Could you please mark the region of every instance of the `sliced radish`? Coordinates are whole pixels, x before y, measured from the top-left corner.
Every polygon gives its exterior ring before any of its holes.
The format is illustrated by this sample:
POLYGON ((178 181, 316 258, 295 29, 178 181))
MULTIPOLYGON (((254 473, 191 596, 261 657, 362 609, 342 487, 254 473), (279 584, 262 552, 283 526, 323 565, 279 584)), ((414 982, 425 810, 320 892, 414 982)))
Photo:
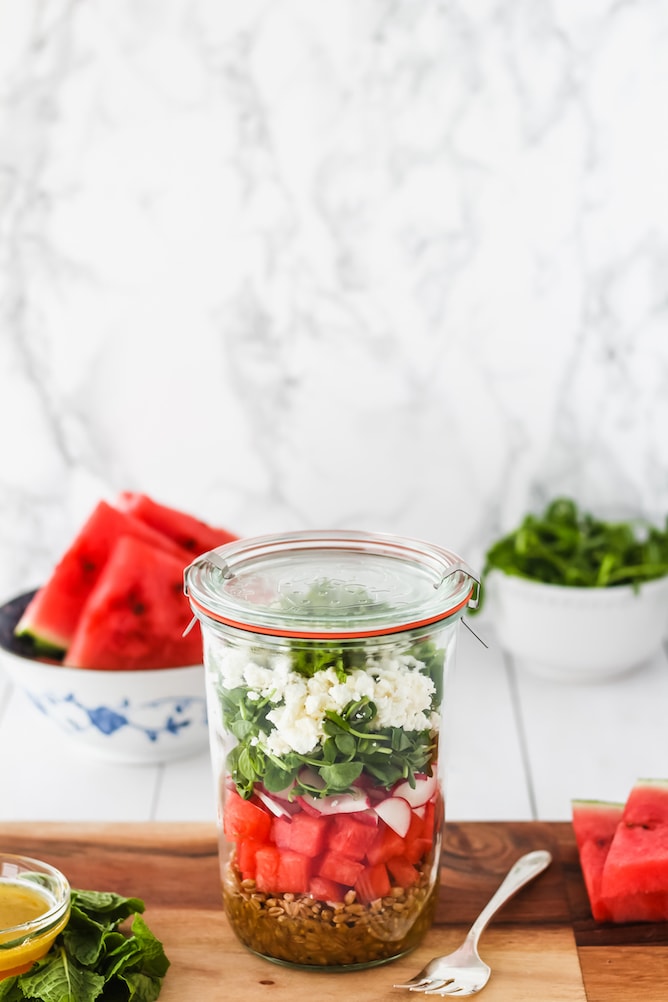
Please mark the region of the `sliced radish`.
POLYGON ((370 805, 369 798, 360 792, 360 794, 335 794, 320 798, 314 797, 309 794, 304 794, 297 798, 304 808, 322 815, 331 815, 341 813, 357 813, 367 810, 370 805))
POLYGON ((437 788, 437 780, 435 775, 429 776, 420 775, 415 777, 415 787, 413 788, 408 781, 403 781, 396 786, 393 791, 392 796, 406 800, 411 807, 420 807, 427 803, 435 795, 437 788))
POLYGON ((277 817, 291 817, 291 813, 286 804, 274 799, 268 794, 262 790, 256 788, 254 792, 264 805, 277 817))
POLYGON ((319 774, 313 769, 308 766, 304 766, 299 773, 299 783, 304 786, 316 789, 321 789, 325 787, 325 782, 319 774))
POLYGON ((404 799, 393 795, 374 805, 374 808, 379 818, 398 835, 403 838, 407 833, 410 826, 411 818, 411 808, 409 803, 404 799))
POLYGON ((311 804, 314 798, 310 798, 311 803, 305 799, 305 796, 298 795, 295 799, 295 804, 307 814, 313 817, 321 817, 321 812, 315 809, 311 804))

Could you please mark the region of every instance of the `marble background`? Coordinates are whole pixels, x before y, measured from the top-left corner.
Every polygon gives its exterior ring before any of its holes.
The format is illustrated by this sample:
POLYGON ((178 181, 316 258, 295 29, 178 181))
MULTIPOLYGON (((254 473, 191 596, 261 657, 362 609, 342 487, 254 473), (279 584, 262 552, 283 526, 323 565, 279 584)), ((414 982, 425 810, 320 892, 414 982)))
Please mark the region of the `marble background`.
POLYGON ((571 493, 587 506, 619 506, 663 519, 668 508, 668 5, 662 0, 336 0, 0 0, 0 597, 41 582, 97 498, 133 488, 245 534, 311 527, 353 527, 411 534, 447 544, 475 564, 489 539, 557 491, 571 493))

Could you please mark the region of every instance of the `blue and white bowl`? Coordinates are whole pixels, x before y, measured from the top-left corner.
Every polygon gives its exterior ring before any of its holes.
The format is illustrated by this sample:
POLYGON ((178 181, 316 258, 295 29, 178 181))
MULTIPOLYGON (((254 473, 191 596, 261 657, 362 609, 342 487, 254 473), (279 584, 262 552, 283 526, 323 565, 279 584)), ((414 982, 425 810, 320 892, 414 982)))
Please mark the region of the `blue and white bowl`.
POLYGON ((78 744, 108 759, 123 763, 153 764, 194 755, 208 749, 208 737, 204 669, 202 665, 146 670, 98 670, 65 667, 57 661, 35 656, 30 641, 14 636, 14 628, 34 592, 28 592, 0 607, 0 665, 14 685, 23 690, 38 712, 44 715, 57 731, 78 744))

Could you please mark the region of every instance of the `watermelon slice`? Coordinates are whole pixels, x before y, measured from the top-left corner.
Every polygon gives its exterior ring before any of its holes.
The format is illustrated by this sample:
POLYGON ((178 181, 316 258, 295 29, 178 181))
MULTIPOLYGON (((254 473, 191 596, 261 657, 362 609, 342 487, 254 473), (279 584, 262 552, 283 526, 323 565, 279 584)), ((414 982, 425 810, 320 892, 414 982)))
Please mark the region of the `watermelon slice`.
POLYGON ((202 660, 201 638, 198 630, 183 634, 191 619, 191 612, 183 591, 183 559, 131 536, 123 536, 117 542, 81 612, 72 641, 64 657, 64 664, 73 667, 104 669, 153 669, 197 664, 202 660))
POLYGON ((16 636, 30 636, 40 649, 63 651, 70 645, 82 607, 95 586, 106 563, 118 539, 122 536, 134 537, 145 541, 153 546, 180 556, 182 572, 187 559, 174 541, 132 516, 116 509, 104 501, 100 501, 58 564, 49 580, 35 595, 26 608, 15 629, 16 636))
POLYGON ((616 921, 668 921, 668 779, 643 779, 636 782, 626 802, 621 823, 617 827, 605 862, 601 885, 603 896, 611 902, 610 907, 616 921))
POLYGON ((668 780, 639 780, 634 786, 625 805, 607 802, 587 801, 572 801, 573 822, 583 875, 589 898, 593 917, 598 921, 609 921, 619 923, 668 921, 668 780))
POLYGON ((190 515, 173 508, 160 504, 141 493, 125 491, 120 494, 117 500, 118 509, 131 515, 170 538, 194 557, 238 538, 226 529, 216 528, 190 515))
POLYGON ((573 800, 572 805, 572 821, 583 875, 593 917, 598 921, 610 921, 612 917, 609 907, 601 892, 601 886, 604 866, 616 829, 622 818, 624 804, 600 801, 573 800))

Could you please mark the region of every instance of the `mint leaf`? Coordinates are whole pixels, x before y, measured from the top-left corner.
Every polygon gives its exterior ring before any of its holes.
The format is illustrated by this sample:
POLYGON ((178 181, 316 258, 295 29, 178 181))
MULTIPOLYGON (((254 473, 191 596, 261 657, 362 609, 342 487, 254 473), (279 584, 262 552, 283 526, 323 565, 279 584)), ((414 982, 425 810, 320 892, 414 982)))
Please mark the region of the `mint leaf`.
POLYGON ((142 973, 160 978, 164 977, 169 967, 169 961, 165 955, 162 943, 158 940, 140 915, 135 915, 132 925, 133 940, 138 944, 141 950, 142 966, 142 973))
POLYGON ((94 971, 81 966, 62 948, 55 952, 51 950, 45 961, 41 961, 28 973, 19 976, 19 982, 25 998, 42 1000, 40 1002, 95 1002, 102 992, 106 978, 94 971))
POLYGON ((91 917, 95 917, 100 921, 108 921, 112 923, 117 923, 134 914, 145 910, 145 903, 140 898, 127 898, 111 891, 104 891, 76 890, 74 894, 74 900, 79 909, 91 917))
POLYGON ((18 976, 13 976, 0 981, 0 1002, 23 1002, 25 997, 21 989, 18 984, 18 976))
POLYGON ((127 997, 129 1002, 136 999, 136 1002, 152 1002, 159 997, 161 986, 161 980, 157 977, 152 977, 140 972, 133 972, 123 976, 122 980, 127 987, 128 994, 127 997))
POLYGON ((0 982, 0 1002, 107 1002, 154 1002, 158 997, 169 963, 161 943, 151 931, 141 915, 145 908, 144 902, 137 898, 126 898, 112 892, 72 890, 70 920, 45 957, 34 964, 30 971, 0 982), (132 916, 131 934, 126 935, 119 926, 132 916))

